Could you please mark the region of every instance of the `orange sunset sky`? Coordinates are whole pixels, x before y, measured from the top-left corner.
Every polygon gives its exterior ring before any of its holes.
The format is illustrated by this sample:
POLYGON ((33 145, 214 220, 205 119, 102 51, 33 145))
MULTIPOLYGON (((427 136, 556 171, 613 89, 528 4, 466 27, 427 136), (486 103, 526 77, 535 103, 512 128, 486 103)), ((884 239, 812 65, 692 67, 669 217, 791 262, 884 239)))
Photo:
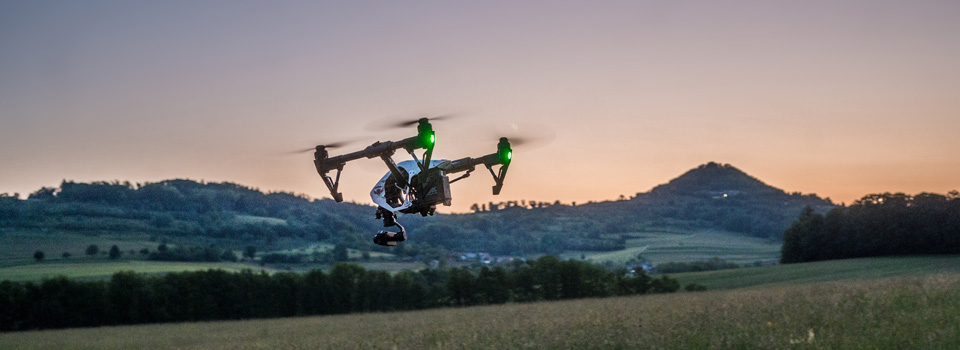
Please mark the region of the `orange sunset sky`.
MULTIPOLYGON (((364 137, 341 151, 356 151, 373 142, 412 136, 416 130, 371 131, 371 123, 386 119, 453 113, 460 117, 436 123, 436 158, 478 157, 496 150, 496 136, 488 131, 511 125, 547 129, 556 139, 537 148, 517 148, 501 196, 491 196, 492 178, 483 171, 452 185, 455 205, 440 211, 459 212, 478 202, 524 200, 579 202, 610 200, 648 190, 708 161, 727 163, 788 192, 814 193, 846 204, 871 192, 946 192, 960 185, 960 1, 195 1, 4 1, 0 2, 0 192, 28 194, 44 186, 57 187, 62 180, 148 182, 176 178, 235 182, 268 191, 291 191, 317 198, 330 196, 313 167, 311 153, 286 154, 319 143, 364 137)), ((369 190, 386 170, 378 160, 362 160, 346 166, 341 183, 345 199, 370 204, 369 190)))

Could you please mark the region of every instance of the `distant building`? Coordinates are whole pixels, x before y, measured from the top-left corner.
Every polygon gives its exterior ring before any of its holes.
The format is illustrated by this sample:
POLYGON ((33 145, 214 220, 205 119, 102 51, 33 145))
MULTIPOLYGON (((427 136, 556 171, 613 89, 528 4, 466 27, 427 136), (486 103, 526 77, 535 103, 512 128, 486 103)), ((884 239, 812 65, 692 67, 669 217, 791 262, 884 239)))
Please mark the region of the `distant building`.
POLYGON ((461 253, 459 259, 462 261, 477 261, 485 264, 489 264, 493 261, 493 257, 488 253, 482 252, 474 253, 461 253))
POLYGON ((632 277, 636 276, 636 271, 639 270, 643 271, 645 273, 650 273, 654 270, 654 266, 652 263, 648 262, 643 262, 643 263, 636 265, 632 266, 628 271, 627 276, 632 277))

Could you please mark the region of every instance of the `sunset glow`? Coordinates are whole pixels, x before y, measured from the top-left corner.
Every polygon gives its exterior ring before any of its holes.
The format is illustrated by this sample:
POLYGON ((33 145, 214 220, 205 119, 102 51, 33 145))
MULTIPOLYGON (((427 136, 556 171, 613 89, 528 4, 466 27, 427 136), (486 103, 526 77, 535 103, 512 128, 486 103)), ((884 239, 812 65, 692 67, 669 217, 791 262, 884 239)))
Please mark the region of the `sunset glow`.
MULTIPOLYGON (((840 204, 874 192, 946 192, 960 187, 960 1, 868 1, 779 2, 751 1, 678 3, 669 1, 400 2, 124 1, 5 1, 0 4, 0 193, 19 193, 22 198, 42 187, 57 187, 62 180, 151 182, 176 178, 234 182, 268 191, 290 191, 316 198, 331 197, 313 166, 311 153, 288 154, 321 143, 361 139, 330 153, 352 152, 375 142, 417 136, 416 127, 370 131, 371 123, 393 117, 400 119, 451 113, 458 117, 434 123, 435 159, 478 157, 497 152, 496 126, 510 125, 523 135, 525 122, 548 127, 556 139, 534 147, 517 146, 500 196, 490 194, 494 182, 484 168, 451 186, 454 204, 441 212, 464 212, 474 203, 522 200, 577 202, 612 200, 646 191, 708 161, 726 163, 787 192, 815 193, 840 204)), ((379 159, 362 159, 344 167, 340 187, 346 200, 370 204, 369 191, 387 169, 379 159)), ((410 156, 397 152, 397 162, 410 156)))

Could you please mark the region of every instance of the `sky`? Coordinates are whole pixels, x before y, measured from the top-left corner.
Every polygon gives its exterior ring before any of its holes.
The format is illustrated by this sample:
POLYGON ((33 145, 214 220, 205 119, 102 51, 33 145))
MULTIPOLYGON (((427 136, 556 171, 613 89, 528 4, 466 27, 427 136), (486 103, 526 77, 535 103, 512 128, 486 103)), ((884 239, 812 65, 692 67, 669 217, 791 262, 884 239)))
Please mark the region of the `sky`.
MULTIPOLYGON (((815 193, 841 204, 878 192, 946 192, 960 187, 960 1, 355 1, 4 1, 0 2, 0 193, 19 193, 22 198, 42 187, 57 187, 63 180, 153 182, 176 178, 234 182, 267 191, 287 191, 318 198, 331 197, 313 166, 311 153, 289 154, 320 143, 359 140, 336 151, 353 152, 377 140, 396 140, 415 135, 415 128, 380 130, 384 121, 453 113, 457 118, 435 122, 437 143, 433 159, 476 157, 495 152, 498 134, 549 135, 553 141, 516 149, 501 196, 492 196, 493 178, 481 170, 452 185, 453 204, 440 212, 464 212, 474 203, 526 200, 586 203, 634 196, 706 162, 729 163, 771 185, 792 192, 815 193)), ((347 163, 340 181, 345 200, 370 204, 369 191, 387 169, 376 158, 347 163)), ((396 161, 410 158, 398 152, 396 161)))

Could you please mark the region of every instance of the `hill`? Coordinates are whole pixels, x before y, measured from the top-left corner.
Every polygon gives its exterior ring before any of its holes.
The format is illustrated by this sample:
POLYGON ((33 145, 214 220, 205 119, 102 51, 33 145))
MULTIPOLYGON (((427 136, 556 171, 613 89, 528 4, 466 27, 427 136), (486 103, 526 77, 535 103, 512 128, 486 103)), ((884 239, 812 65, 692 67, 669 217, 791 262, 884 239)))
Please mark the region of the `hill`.
POLYGON ((722 231, 780 242, 784 231, 799 215, 804 207, 809 206, 822 213, 835 206, 829 201, 813 194, 789 193, 768 185, 731 165, 711 162, 693 169, 645 193, 639 193, 631 199, 578 205, 509 202, 487 204, 473 216, 457 216, 456 224, 451 223, 444 230, 465 233, 454 238, 437 237, 441 244, 448 245, 466 241, 487 250, 505 252, 525 251, 524 242, 512 242, 508 237, 530 237, 525 242, 538 240, 547 244, 542 251, 554 254, 565 251, 620 251, 628 248, 629 241, 650 232, 668 231, 700 232, 706 230, 722 231), (511 233, 506 237, 490 237, 501 241, 499 245, 478 238, 491 231, 490 227, 511 233))
MULTIPOLYGON (((406 215, 401 219, 413 238, 396 248, 374 246, 369 237, 380 228, 380 222, 374 218, 375 207, 350 203, 341 203, 282 192, 265 193, 239 184, 204 182, 181 179, 142 184, 116 181, 87 183, 65 181, 57 188, 42 188, 23 199, 7 196, 0 197, 0 241, 5 231, 25 235, 71 235, 134 238, 138 242, 149 241, 155 246, 165 242, 185 247, 194 246, 203 250, 181 251, 178 260, 195 260, 213 254, 209 247, 221 249, 215 255, 231 256, 224 251, 240 251, 252 245, 259 252, 279 251, 291 257, 279 259, 285 262, 331 262, 335 260, 333 248, 343 246, 367 255, 426 261, 446 259, 450 252, 488 252, 498 255, 522 256, 548 254, 625 251, 635 258, 632 245, 657 232, 679 232, 684 235, 702 232, 722 232, 766 239, 777 245, 784 231, 806 205, 823 212, 833 204, 814 195, 789 194, 770 186, 734 167, 711 162, 697 167, 666 183, 630 199, 578 205, 517 201, 478 206, 475 213, 423 217, 406 215), (330 249, 296 252, 319 242, 330 249)), ((79 245, 71 250, 59 246, 46 255, 53 257, 65 252, 80 257, 86 245, 79 245)), ((19 255, 40 248, 17 246, 19 255)))
POLYGON ((784 231, 798 216, 802 209, 809 206, 822 213, 835 205, 827 199, 822 199, 814 194, 788 193, 778 188, 770 186, 731 165, 710 162, 689 171, 665 184, 657 186, 647 193, 639 193, 631 201, 633 210, 643 212, 658 225, 696 226, 716 228, 734 232, 739 232, 758 237, 767 237, 780 240, 784 231))
POLYGON ((717 197, 747 195, 760 196, 764 195, 785 196, 786 194, 783 190, 770 186, 729 164, 722 164, 710 162, 690 170, 665 184, 654 187, 648 194, 656 196, 687 195, 717 197))

